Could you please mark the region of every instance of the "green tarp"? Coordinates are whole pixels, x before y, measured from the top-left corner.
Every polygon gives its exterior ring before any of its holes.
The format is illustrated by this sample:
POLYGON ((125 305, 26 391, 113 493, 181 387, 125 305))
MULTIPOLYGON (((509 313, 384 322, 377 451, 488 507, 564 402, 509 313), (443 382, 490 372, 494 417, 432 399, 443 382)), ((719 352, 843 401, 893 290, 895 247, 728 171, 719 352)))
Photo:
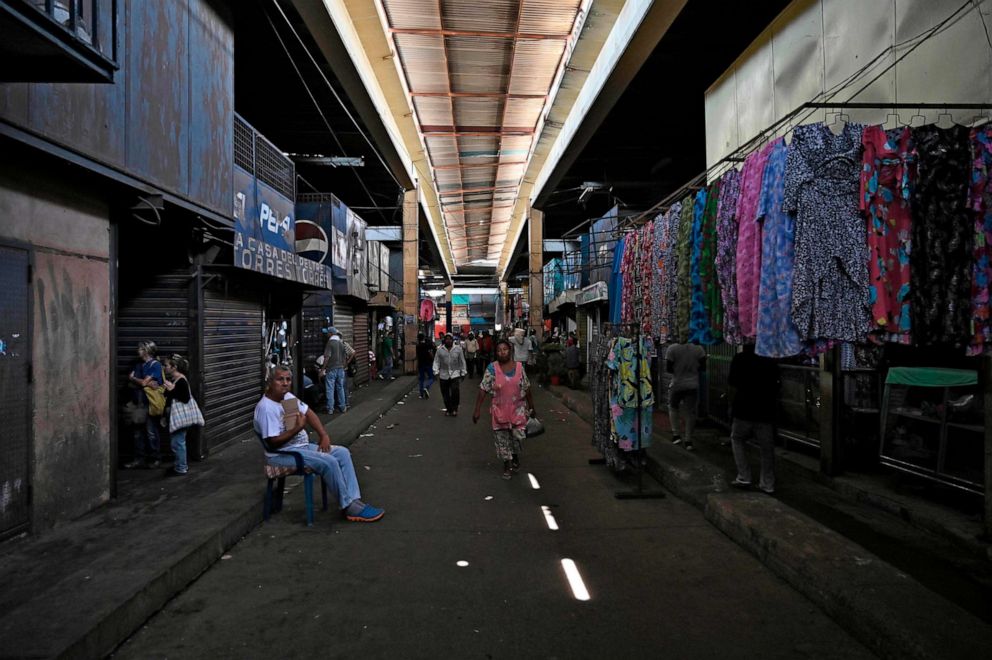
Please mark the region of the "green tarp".
POLYGON ((940 368, 892 367, 888 372, 885 384, 893 384, 924 387, 953 387, 978 385, 978 372, 967 370, 940 368))

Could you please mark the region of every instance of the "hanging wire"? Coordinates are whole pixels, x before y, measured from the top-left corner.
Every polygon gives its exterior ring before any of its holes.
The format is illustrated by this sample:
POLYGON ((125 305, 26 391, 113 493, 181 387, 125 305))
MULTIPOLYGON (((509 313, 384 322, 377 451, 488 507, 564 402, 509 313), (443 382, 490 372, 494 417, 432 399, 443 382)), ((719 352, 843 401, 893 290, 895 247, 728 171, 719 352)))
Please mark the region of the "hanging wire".
MULTIPOLYGON (((268 12, 263 7, 263 13, 291 65, 327 129, 341 153, 346 153, 342 143, 330 123, 279 32, 268 12)), ((277 2, 273 0, 273 4, 280 13, 299 42, 300 46, 317 69, 323 79, 356 127, 359 132, 373 150, 378 159, 394 182, 402 189, 397 180, 351 114, 344 105, 337 93, 327 79, 286 16, 277 2)), ((368 197, 372 206, 377 206, 377 201, 355 168, 349 168, 368 197)), ((380 211, 379 213, 383 220, 388 222, 388 218, 380 211)))

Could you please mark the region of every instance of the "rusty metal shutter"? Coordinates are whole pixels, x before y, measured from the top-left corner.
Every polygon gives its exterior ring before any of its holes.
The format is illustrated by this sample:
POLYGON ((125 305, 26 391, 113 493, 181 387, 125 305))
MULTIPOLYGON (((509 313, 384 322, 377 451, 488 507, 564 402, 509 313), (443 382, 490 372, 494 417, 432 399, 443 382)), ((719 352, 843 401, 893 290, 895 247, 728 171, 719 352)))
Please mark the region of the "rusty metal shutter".
MULTIPOLYGON (((0 538, 15 533, 29 523, 29 457, 31 453, 31 408, 29 404, 30 381, 29 376, 31 351, 30 314, 29 253, 25 250, 0 246, 0 395, 0 414, 3 418, 4 433, 0 435, 0 480, 3 484, 3 491, 0 495, 0 538)), ((41 437, 41 443, 49 439, 41 437)))
POLYGON ((369 315, 367 311, 363 311, 355 314, 353 324, 353 334, 354 340, 352 345, 356 352, 355 364, 356 366, 356 375, 354 379, 355 385, 363 385, 368 383, 370 379, 369 362, 368 358, 369 344, 369 331, 368 324, 369 315))
POLYGON ((351 306, 335 302, 333 309, 332 323, 341 334, 343 340, 354 347, 354 313, 351 306))
POLYGON ((206 423, 203 432, 203 451, 207 452, 235 439, 251 433, 253 410, 263 392, 263 349, 262 345, 263 311, 261 302, 207 289, 203 296, 203 363, 204 379, 200 402, 206 423))

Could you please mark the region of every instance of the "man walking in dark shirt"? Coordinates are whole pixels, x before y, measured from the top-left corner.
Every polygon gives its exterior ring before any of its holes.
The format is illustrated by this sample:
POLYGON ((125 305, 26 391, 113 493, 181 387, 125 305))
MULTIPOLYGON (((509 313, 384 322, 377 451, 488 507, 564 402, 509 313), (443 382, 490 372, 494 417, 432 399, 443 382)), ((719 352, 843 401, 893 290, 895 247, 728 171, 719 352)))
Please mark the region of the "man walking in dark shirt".
POLYGON ((774 420, 778 395, 779 379, 777 364, 774 360, 756 355, 753 345, 745 345, 742 352, 735 355, 731 363, 728 381, 733 395, 731 411, 732 420, 731 441, 738 474, 731 485, 741 488, 749 488, 752 484, 752 475, 744 443, 753 436, 760 448, 761 464, 759 487, 764 493, 773 494, 775 487, 774 462, 774 420))
POLYGON ((418 367, 419 393, 419 398, 429 398, 430 388, 434 381, 433 364, 435 352, 435 348, 432 342, 425 339, 424 333, 418 333, 418 341, 416 349, 418 367))

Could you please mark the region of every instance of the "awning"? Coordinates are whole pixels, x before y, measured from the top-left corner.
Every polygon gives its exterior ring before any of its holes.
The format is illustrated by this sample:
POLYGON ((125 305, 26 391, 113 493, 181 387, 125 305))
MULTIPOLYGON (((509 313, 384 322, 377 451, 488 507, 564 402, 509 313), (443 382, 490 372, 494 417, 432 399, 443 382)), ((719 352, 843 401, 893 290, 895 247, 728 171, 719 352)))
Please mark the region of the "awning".
POLYGON ((400 305, 399 297, 389 292, 380 291, 373 295, 368 302, 368 307, 384 307, 398 309, 400 305))
POLYGON ((564 291, 549 303, 549 311, 553 313, 559 310, 563 305, 575 305, 580 291, 579 289, 569 289, 564 291))

